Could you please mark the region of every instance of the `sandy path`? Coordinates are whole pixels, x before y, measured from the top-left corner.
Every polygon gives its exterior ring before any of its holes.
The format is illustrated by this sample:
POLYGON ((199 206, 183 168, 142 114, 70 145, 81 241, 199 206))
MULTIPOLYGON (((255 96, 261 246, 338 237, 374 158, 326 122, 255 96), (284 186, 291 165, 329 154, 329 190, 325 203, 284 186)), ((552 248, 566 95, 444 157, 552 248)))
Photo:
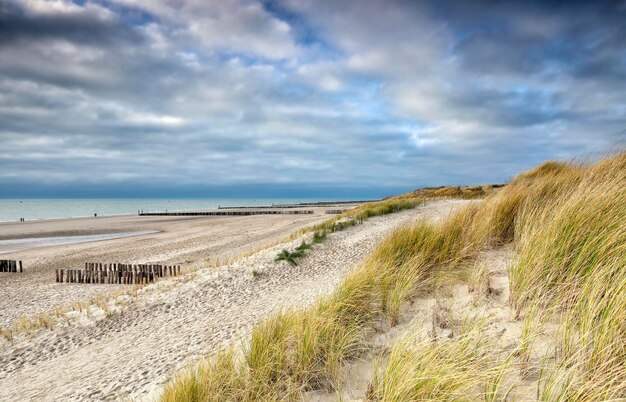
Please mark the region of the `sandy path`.
POLYGON ((247 336, 252 325, 264 317, 285 308, 306 306, 334 289, 349 269, 364 258, 384 235, 400 224, 422 217, 439 217, 462 205, 464 201, 440 201, 413 210, 371 219, 363 224, 332 235, 322 246, 317 246, 295 267, 270 262, 280 246, 263 251, 239 264, 219 269, 199 271, 192 280, 168 291, 150 293, 145 302, 134 304, 122 313, 100 321, 89 327, 71 327, 62 332, 51 332, 22 347, 9 349, 0 358, 0 400, 116 400, 127 398, 149 399, 157 395, 161 386, 170 375, 230 339, 247 336), (252 268, 263 273, 255 279, 251 273, 252 268))
POLYGON ((13 238, 78 235, 125 232, 141 230, 156 230, 160 233, 86 243, 36 248, 24 251, 0 255, 1 259, 19 259, 24 261, 25 270, 22 274, 0 273, 0 290, 3 300, 12 300, 0 308, 0 325, 10 327, 13 321, 24 315, 31 315, 51 311, 56 304, 66 306, 77 300, 88 300, 93 296, 104 291, 115 289, 115 285, 70 286, 54 283, 54 269, 59 268, 81 268, 87 262, 164 263, 187 265, 210 258, 224 258, 282 238, 296 230, 328 218, 319 208, 314 215, 273 215, 238 217, 202 217, 198 218, 162 217, 116 217, 57 220, 7 224, 0 224, 0 235, 5 238, 13 238))

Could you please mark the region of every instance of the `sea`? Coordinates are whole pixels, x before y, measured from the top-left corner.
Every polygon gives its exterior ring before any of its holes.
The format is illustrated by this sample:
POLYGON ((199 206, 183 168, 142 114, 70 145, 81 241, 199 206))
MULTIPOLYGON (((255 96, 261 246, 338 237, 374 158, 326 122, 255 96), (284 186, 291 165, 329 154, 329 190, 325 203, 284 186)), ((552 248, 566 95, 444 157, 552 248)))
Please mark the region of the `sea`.
POLYGON ((95 213, 99 216, 130 215, 135 215, 139 212, 166 212, 211 209, 221 206, 256 206, 278 204, 291 204, 295 203, 325 201, 324 199, 299 198, 287 199, 265 199, 261 198, 253 199, 221 199, 215 198, 207 199, 63 199, 0 199, 0 222, 20 221, 21 217, 27 220, 52 219, 82 217, 93 217, 95 213))

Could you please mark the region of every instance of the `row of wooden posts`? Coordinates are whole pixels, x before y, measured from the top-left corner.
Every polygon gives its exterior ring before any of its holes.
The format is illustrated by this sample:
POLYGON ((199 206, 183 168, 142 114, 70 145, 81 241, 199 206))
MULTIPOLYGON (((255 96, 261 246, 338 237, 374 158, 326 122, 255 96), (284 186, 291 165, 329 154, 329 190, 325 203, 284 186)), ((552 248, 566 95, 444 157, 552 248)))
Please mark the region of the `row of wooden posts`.
POLYGON ((292 204, 274 204, 270 205, 250 206, 218 206, 218 209, 270 209, 293 208, 316 207, 332 206, 339 205, 360 204, 374 202, 381 200, 355 200, 353 201, 332 201, 310 202, 304 202, 292 204))
POLYGON ((0 272, 19 272, 23 272, 22 262, 20 259, 19 261, 13 260, 0 260, 0 272), (19 267, 19 271, 18 270, 19 267))
POLYGON ((157 278, 180 275, 181 271, 180 265, 142 264, 102 263, 85 263, 85 269, 56 269, 56 282, 61 283, 113 284, 143 284, 155 282, 157 278))
POLYGON ((219 211, 175 212, 145 212, 147 213, 140 212, 138 216, 241 216, 262 215, 305 214, 314 214, 313 210, 247 210, 243 211, 219 211))

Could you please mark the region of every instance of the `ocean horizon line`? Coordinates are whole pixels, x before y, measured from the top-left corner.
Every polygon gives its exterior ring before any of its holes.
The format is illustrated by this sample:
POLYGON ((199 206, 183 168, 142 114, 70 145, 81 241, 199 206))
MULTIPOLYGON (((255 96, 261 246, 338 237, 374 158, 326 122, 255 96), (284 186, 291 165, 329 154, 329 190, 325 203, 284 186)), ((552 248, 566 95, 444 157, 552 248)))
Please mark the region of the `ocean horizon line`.
POLYGON ((356 201, 353 199, 338 197, 334 199, 308 197, 304 198, 10 198, 0 198, 0 223, 18 222, 22 219, 29 221, 72 219, 99 217, 132 216, 144 212, 179 212, 216 209, 222 207, 255 207, 313 202, 356 201))

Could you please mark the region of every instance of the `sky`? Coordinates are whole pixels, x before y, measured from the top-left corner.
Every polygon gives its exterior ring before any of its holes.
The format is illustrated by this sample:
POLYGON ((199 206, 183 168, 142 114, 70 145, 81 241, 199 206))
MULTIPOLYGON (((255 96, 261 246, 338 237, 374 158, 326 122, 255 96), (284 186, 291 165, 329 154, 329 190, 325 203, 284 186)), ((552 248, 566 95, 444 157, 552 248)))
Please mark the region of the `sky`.
POLYGON ((626 142, 626 1, 508 1, 174 0, 108 0, 80 1, 0 0, 0 197, 210 197, 380 197, 424 186, 501 183, 547 159, 592 158, 623 147, 626 142))

